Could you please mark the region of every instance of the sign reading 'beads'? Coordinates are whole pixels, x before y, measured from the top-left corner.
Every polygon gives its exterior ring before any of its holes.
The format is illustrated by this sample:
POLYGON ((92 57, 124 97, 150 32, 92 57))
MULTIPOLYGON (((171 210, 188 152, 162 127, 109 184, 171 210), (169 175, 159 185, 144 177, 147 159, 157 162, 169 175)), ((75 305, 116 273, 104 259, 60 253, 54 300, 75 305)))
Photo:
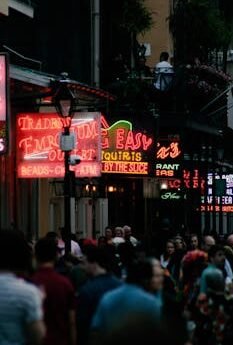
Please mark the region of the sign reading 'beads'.
POLYGON ((65 172, 64 161, 64 153, 60 147, 60 137, 63 130, 68 124, 62 121, 71 121, 70 126, 70 132, 75 136, 75 148, 70 153, 73 155, 80 156, 81 160, 80 164, 74 166, 70 166, 70 170, 74 171, 76 177, 96 177, 101 175, 101 169, 100 114, 88 112, 89 113, 77 113, 72 120, 59 118, 57 114, 45 114, 41 113, 37 114, 19 114, 17 117, 17 166, 18 177, 23 178, 46 178, 63 177, 65 172))

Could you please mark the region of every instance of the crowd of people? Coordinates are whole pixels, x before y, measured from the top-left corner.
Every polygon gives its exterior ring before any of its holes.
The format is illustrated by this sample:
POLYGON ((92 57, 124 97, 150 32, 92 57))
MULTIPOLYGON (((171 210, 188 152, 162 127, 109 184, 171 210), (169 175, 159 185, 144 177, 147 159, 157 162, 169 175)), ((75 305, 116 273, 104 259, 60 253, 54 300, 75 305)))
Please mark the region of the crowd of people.
POLYGON ((98 239, 77 239, 74 235, 71 241, 71 253, 64 253, 64 229, 58 232, 49 232, 33 244, 27 242, 23 233, 13 230, 0 230, 0 344, 5 345, 37 344, 50 345, 101 345, 138 343, 156 341, 156 344, 199 345, 232 345, 233 334, 233 234, 228 234, 225 238, 209 235, 200 236, 195 234, 181 236, 178 232, 171 237, 163 236, 149 250, 143 241, 134 237, 130 225, 112 227, 107 227, 98 239))

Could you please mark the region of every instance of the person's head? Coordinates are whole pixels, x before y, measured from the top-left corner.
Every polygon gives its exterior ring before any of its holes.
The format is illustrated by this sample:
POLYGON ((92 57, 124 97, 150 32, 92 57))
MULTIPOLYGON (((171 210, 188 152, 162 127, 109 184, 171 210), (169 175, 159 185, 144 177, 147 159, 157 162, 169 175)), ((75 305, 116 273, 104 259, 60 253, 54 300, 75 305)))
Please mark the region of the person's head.
POLYGON ((103 247, 103 246, 107 245, 107 240, 105 236, 100 236, 98 239, 98 245, 99 247, 103 247))
POLYGON ((167 241, 166 244, 165 251, 166 255, 171 256, 175 251, 175 244, 173 240, 171 239, 167 241))
POLYGON ((152 265, 152 279, 149 287, 149 291, 154 292, 160 291, 163 289, 164 277, 164 272, 158 259, 153 258, 151 259, 152 265))
POLYGON ((219 270, 213 270, 215 271, 211 271, 207 272, 206 276, 207 294, 210 295, 214 296, 219 295, 223 295, 225 287, 225 283, 223 275, 221 271, 219 270))
POLYGON ((230 234, 227 238, 227 245, 231 247, 232 249, 233 247, 233 234, 230 234))
POLYGON ((106 227, 105 230, 105 236, 107 240, 111 240, 113 236, 112 229, 110 227, 106 227))
POLYGON ((190 237, 190 246, 191 250, 199 249, 198 248, 199 246, 199 242, 197 234, 192 234, 190 237))
POLYGON ((209 261, 216 266, 220 268, 222 268, 224 267, 225 259, 225 255, 224 248, 222 246, 218 245, 214 245, 212 246, 211 246, 208 252, 209 261))
POLYGON ((59 237, 57 233, 53 231, 49 231, 48 233, 47 231, 46 237, 47 239, 54 240, 55 243, 58 244, 59 237))
POLYGON ((134 260, 128 267, 127 281, 128 283, 137 285, 141 287, 147 291, 157 291, 162 288, 163 276, 163 272, 159 263, 158 260, 150 258, 144 258, 146 259, 138 260, 134 260))
POLYGON ((130 226, 126 225, 123 226, 124 236, 127 241, 128 238, 129 240, 132 234, 132 230, 130 226))
POLYGON ((185 242, 182 236, 177 236, 174 238, 175 248, 177 250, 183 250, 187 247, 186 246, 185 242))
POLYGON ((202 248, 205 252, 208 252, 211 246, 215 245, 216 243, 216 242, 213 236, 207 235, 203 237, 203 241, 202 248))
POLYGON ((14 272, 27 270, 30 266, 31 262, 31 251, 29 246, 25 238, 20 231, 14 230, 0 230, 0 270, 5 271, 9 271, 14 272))
POLYGON ((53 263, 56 261, 58 252, 57 246, 55 241, 52 239, 46 237, 39 240, 38 241, 35 246, 35 255, 36 259, 39 264, 49 263, 53 263))
POLYGON ((195 250, 191 250, 186 253, 183 258, 181 263, 183 264, 181 266, 182 270, 183 282, 184 284, 188 283, 192 283, 196 281, 201 275, 203 270, 206 268, 208 260, 208 256, 206 252, 205 252, 201 250, 197 249, 195 250))
POLYGON ((114 236, 117 237, 124 237, 124 232, 122 227, 116 227, 114 230, 114 236))
POLYGON ((224 247, 224 251, 227 259, 229 259, 232 263, 233 259, 233 248, 229 246, 225 245, 224 247))
POLYGON ((107 249, 106 249, 102 247, 98 247, 94 245, 85 245, 83 248, 83 256, 81 262, 82 267, 90 276, 94 276, 98 275, 100 271, 102 272, 106 270, 107 270, 109 262, 108 254, 107 249))
POLYGON ((169 56, 168 52, 162 52, 160 55, 160 61, 168 61, 169 57, 169 56))
POLYGON ((66 235, 65 230, 65 228, 63 227, 59 227, 58 230, 58 237, 64 241, 66 236, 64 235, 66 235))

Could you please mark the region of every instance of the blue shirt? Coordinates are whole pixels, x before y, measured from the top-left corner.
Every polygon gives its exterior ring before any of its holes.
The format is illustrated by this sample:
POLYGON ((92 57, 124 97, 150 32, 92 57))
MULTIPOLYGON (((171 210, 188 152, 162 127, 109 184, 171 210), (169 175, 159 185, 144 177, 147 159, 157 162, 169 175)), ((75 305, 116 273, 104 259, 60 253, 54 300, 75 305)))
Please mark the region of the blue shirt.
POLYGON ((119 279, 112 275, 108 273, 102 274, 91 278, 82 286, 78 295, 77 302, 77 316, 76 314, 78 331, 79 343, 82 345, 87 343, 88 338, 88 334, 89 328, 91 324, 92 318, 96 310, 98 304, 102 296, 108 291, 118 288, 122 283, 119 279))
POLYGON ((203 270, 200 281, 200 293, 205 293, 205 295, 208 291, 208 286, 207 282, 208 276, 214 275, 221 280, 221 278, 224 282, 224 277, 222 271, 215 266, 216 265, 210 264, 209 263, 208 267, 203 270))
POLYGON ((102 299, 93 318, 92 325, 92 329, 100 331, 108 331, 111 327, 115 325, 122 319, 126 319, 136 313, 144 315, 149 316, 155 319, 155 320, 159 318, 160 312, 160 306, 156 299, 152 294, 148 293, 138 286, 131 284, 123 284, 122 286, 114 290, 105 294, 102 299))

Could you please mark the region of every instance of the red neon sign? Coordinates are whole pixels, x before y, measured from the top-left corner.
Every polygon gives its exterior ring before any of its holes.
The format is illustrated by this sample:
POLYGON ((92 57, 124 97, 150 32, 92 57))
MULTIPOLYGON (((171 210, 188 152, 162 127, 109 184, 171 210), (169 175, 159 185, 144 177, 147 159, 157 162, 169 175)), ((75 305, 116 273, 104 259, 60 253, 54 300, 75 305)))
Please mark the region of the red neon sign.
POLYGON ((191 177, 191 172, 187 170, 183 170, 182 175, 183 173, 183 179, 175 178, 167 179, 168 189, 179 189, 183 187, 187 189, 195 189, 200 188, 202 192, 203 190, 204 192, 205 184, 205 180, 199 175, 199 171, 196 169, 195 168, 192 172, 192 176, 191 177))
POLYGON ((181 155, 181 151, 179 148, 179 142, 172 142, 168 145, 166 146, 160 146, 160 143, 158 143, 157 147, 159 148, 156 155, 157 159, 161 159, 163 160, 169 158, 174 159, 180 156, 181 155))
POLYGON ((203 212, 215 212, 213 211, 217 212, 221 212, 219 211, 226 213, 232 213, 233 211, 233 205, 222 205, 222 207, 221 207, 218 205, 201 205, 200 207, 200 211, 203 212))
POLYGON ((7 109, 7 83, 8 79, 7 70, 7 55, 5 54, 0 54, 0 154, 5 153, 7 144, 6 143, 6 129, 7 109))
MULTIPOLYGON (((17 142, 18 164, 18 177, 25 178, 35 178, 64 177, 64 154, 60 149, 59 140, 64 124, 57 114, 40 114, 19 114, 17 118, 17 142)), ((100 134, 100 120, 99 113, 82 113, 73 118, 71 124, 70 131, 74 133, 77 139, 75 149, 70 153, 81 156, 82 160, 80 164, 76 166, 71 166, 70 169, 75 171, 75 175, 79 177, 91 177, 100 176, 101 172, 100 161, 101 157, 100 134)))

